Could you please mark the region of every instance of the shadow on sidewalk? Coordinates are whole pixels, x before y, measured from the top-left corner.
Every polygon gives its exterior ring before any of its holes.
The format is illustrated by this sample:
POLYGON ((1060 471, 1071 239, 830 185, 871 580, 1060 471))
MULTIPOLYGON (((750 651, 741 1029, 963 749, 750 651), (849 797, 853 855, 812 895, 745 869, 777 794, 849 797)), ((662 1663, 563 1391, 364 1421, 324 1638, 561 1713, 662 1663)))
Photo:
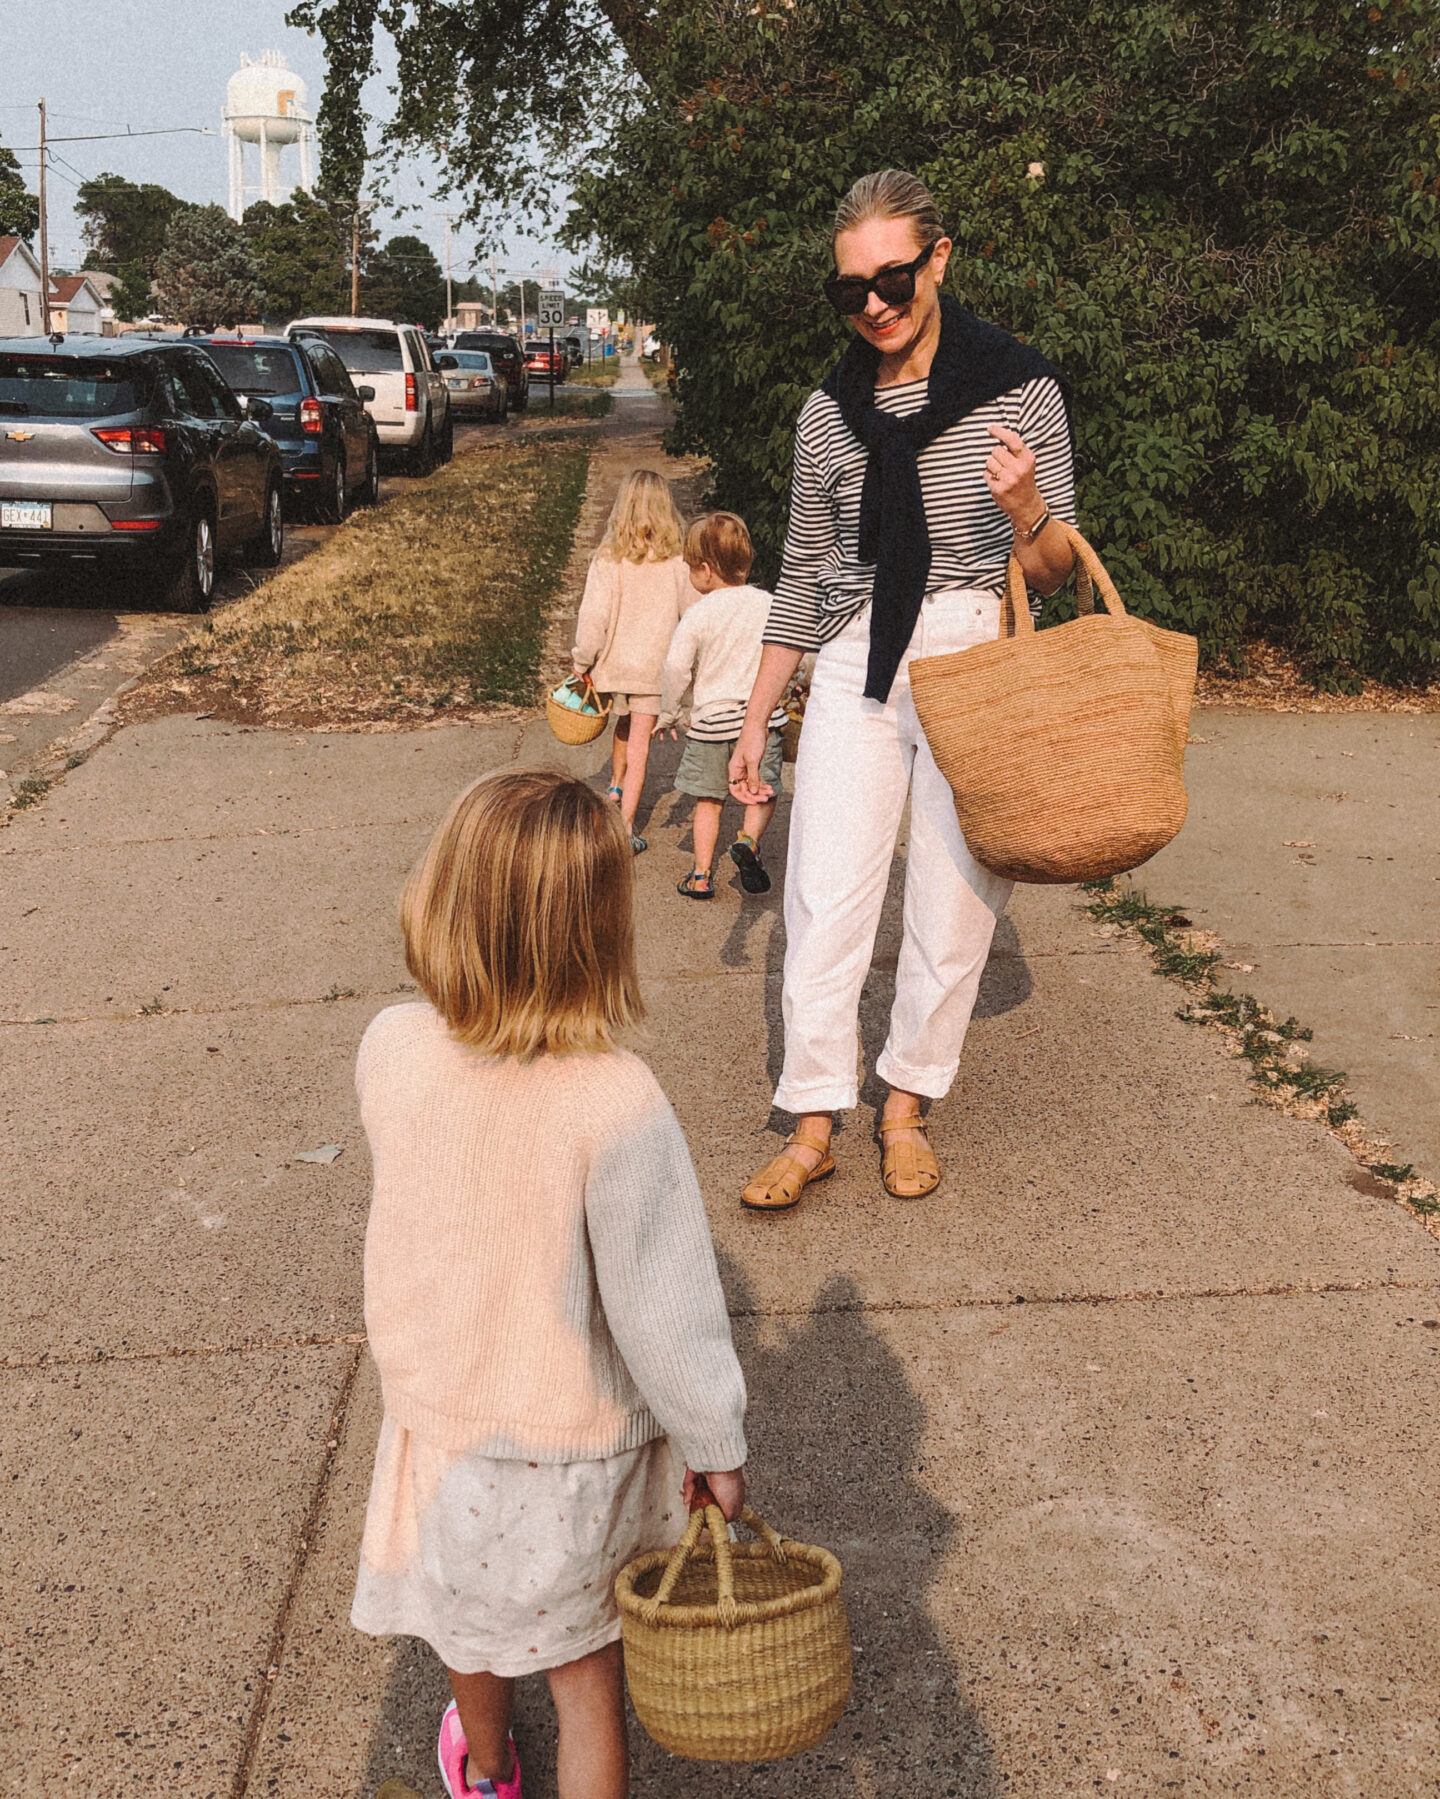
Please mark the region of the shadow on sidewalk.
MULTIPOLYGON (((781 1763, 754 1765, 696 1763, 670 1758, 632 1721, 635 1799, 683 1799, 684 1795, 743 1794, 748 1799, 833 1799, 841 1792, 871 1799, 997 1799, 989 1740, 930 1616, 926 1592, 954 1545, 955 1522, 920 1481, 925 1412, 892 1348, 870 1327, 854 1282, 837 1275, 818 1293, 813 1311, 794 1326, 752 1315, 748 1283, 733 1260, 722 1267, 749 1392, 750 1476, 755 1507, 787 1535, 832 1547, 845 1565, 845 1592, 856 1653, 851 1703, 832 1735, 814 1751, 781 1763)), ((414 1748, 432 1738, 449 1693, 442 1667, 425 1646, 408 1640, 400 1646, 371 1745, 363 1799, 398 1771, 428 1794, 439 1792, 431 1759, 414 1748)), ((555 1725, 545 1682, 537 1677, 519 1683, 515 1723, 528 1799, 554 1799, 555 1725)))

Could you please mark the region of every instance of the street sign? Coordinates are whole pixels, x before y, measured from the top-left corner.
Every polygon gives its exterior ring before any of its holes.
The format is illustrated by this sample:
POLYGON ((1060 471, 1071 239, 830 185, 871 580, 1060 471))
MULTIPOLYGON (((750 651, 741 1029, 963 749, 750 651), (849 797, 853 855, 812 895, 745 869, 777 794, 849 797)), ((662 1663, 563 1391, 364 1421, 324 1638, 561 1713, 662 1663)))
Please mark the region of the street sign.
POLYGON ((586 325, 589 332, 598 335, 608 334, 610 320, 608 310, 603 308, 588 308, 586 314, 586 325))
POLYGON ((565 304, 563 291, 556 289, 545 289, 540 292, 538 322, 541 330, 563 328, 565 320, 565 304))

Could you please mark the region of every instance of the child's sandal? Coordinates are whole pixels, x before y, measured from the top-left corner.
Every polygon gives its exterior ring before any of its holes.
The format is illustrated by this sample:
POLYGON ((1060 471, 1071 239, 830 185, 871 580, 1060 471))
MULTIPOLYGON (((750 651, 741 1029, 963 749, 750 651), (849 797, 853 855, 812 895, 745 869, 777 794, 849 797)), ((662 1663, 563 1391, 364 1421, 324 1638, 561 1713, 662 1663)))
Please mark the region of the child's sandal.
POLYGON ((928 1196, 941 1182, 941 1168, 928 1140, 926 1122, 917 1115, 879 1121, 876 1130, 876 1140, 882 1147, 882 1181, 890 1196, 904 1199, 916 1199, 928 1196), (904 1131, 919 1132, 920 1140, 887 1141, 887 1135, 904 1131))
POLYGON ((770 1211, 791 1209, 798 1203, 806 1186, 834 1172, 836 1164, 827 1144, 818 1164, 812 1169, 791 1152, 791 1146, 798 1142, 811 1149, 819 1147, 793 1135, 787 1141, 785 1148, 752 1179, 742 1192, 742 1204, 751 1209, 770 1211))
POLYGON ((752 839, 741 833, 729 849, 729 855, 739 871, 742 888, 749 894, 760 894, 770 891, 771 879, 760 858, 757 846, 752 839))
POLYGON ((712 876, 693 869, 677 886, 677 892, 683 896, 698 900, 711 900, 715 896, 712 876))

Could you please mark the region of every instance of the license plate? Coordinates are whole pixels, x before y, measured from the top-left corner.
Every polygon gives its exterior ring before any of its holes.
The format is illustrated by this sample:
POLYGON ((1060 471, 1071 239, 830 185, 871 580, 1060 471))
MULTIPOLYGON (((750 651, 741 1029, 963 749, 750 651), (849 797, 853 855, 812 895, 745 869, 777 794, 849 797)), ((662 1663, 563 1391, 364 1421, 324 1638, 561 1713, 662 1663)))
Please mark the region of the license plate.
POLYGON ((449 379, 446 384, 449 389, 462 389, 466 383, 461 379, 449 379))
POLYGON ((0 502, 0 529, 29 530, 49 530, 53 528, 52 502, 0 502))

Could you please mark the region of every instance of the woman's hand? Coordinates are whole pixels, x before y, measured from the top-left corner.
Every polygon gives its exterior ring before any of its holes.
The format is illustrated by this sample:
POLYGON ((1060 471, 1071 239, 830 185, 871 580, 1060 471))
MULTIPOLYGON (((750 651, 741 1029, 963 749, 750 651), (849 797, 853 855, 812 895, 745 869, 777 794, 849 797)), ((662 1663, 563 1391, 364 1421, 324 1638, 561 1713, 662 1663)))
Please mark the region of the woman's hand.
POLYGON ((676 741, 678 737, 678 726, 674 723, 665 723, 658 719, 651 732, 652 738, 663 739, 667 734, 672 741, 676 741))
POLYGON ((765 726, 755 726, 748 718, 741 729, 728 769, 730 795, 745 806, 762 804, 775 797, 775 789, 760 779, 760 767, 767 747, 768 731, 765 726))
MULTIPOLYGON (((708 1471, 702 1476, 727 1522, 733 1522, 739 1518, 745 1502, 746 1488, 744 1469, 740 1468, 732 1471, 708 1471)), ((696 1510, 697 1475, 686 1467, 682 1489, 682 1496, 688 1509, 696 1510)))
POLYGON ((1019 435, 1005 427, 990 425, 987 433, 996 441, 985 466, 987 487, 997 504, 1021 530, 1028 529, 1036 523, 1044 511, 1044 504, 1036 485, 1036 458, 1019 435))

